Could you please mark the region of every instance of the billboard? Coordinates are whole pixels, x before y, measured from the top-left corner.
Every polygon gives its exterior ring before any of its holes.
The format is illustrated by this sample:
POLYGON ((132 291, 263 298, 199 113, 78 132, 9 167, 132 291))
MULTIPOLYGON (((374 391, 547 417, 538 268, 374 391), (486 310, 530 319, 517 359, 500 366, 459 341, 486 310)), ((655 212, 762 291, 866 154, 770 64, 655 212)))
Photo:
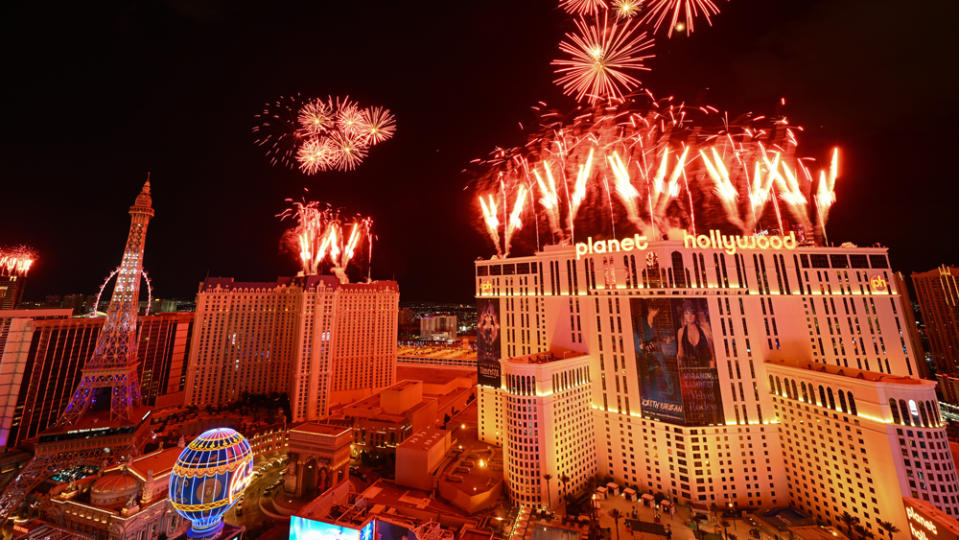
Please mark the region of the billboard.
POLYGON ((501 382, 500 367, 499 360, 501 351, 500 320, 500 307, 498 298, 479 298, 477 302, 477 336, 476 340, 477 354, 478 384, 500 388, 501 382))
POLYGON ((724 418, 707 300, 703 298, 686 299, 670 298, 631 298, 630 305, 640 389, 641 408, 644 415, 664 421, 684 425, 703 425, 724 424, 724 418))
POLYGON ((313 520, 291 515, 289 540, 373 540, 374 526, 374 520, 368 523, 360 529, 313 520))

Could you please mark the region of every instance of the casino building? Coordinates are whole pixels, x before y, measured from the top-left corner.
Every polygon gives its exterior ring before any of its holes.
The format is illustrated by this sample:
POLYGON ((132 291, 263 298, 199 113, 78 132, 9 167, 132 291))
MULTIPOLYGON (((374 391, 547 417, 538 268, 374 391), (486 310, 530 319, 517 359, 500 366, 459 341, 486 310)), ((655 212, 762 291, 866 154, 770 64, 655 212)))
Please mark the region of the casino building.
MULTIPOLYGON (((798 245, 794 236, 732 237, 715 232, 659 242, 640 237, 548 247, 532 256, 476 261, 479 430, 482 440, 503 446, 505 470, 522 470, 535 460, 537 480, 507 475, 508 492, 517 502, 536 505, 559 504, 543 474, 574 476, 581 468, 614 477, 616 481, 698 505, 753 509, 791 505, 836 526, 845 511, 858 518, 867 531, 883 535, 877 520, 890 520, 902 531, 908 531, 902 496, 928 501, 953 516, 959 515, 959 488, 932 382, 918 379, 917 358, 907 332, 904 307, 884 247, 827 247, 798 245), (587 406, 592 422, 573 423, 576 435, 562 438, 587 456, 574 458, 536 425, 524 439, 516 433, 550 414, 575 414, 580 398, 550 389, 551 376, 536 374, 533 387, 515 378, 526 358, 558 349, 575 351, 586 370, 587 406)), ((545 358, 536 370, 563 369, 561 358, 545 358)))
POLYGON ((189 406, 225 405, 239 398, 241 393, 288 392, 294 421, 314 420, 327 415, 331 405, 353 402, 395 382, 399 290, 395 281, 377 281, 370 283, 342 283, 334 276, 310 276, 295 278, 281 278, 275 282, 237 282, 230 278, 209 278, 202 283, 196 300, 196 322, 190 349, 185 401, 189 406))

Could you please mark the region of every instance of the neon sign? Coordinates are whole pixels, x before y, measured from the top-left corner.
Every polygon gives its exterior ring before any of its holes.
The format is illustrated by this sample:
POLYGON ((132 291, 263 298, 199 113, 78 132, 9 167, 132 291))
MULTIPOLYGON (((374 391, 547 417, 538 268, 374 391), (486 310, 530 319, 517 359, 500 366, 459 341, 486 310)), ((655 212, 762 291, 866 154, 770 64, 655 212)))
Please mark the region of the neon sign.
MULTIPOLYGON (((798 246, 795 231, 787 235, 752 235, 746 236, 724 235, 718 230, 711 230, 708 235, 696 235, 684 233, 683 243, 685 248, 720 249, 733 256, 738 250, 756 250, 781 249, 794 250, 798 246)), ((601 240, 594 241, 592 237, 588 237, 586 242, 575 243, 576 260, 580 259, 585 255, 624 252, 649 249, 649 242, 646 236, 637 234, 631 237, 621 239, 601 240)))

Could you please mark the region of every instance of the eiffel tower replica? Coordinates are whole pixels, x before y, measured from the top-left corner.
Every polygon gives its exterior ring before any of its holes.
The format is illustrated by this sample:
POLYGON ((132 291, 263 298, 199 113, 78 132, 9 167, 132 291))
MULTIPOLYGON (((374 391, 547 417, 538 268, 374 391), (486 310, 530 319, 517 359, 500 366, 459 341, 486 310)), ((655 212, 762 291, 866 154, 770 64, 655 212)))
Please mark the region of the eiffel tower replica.
POLYGON ((143 254, 148 223, 153 215, 149 176, 130 210, 131 222, 121 264, 103 326, 93 352, 82 371, 80 381, 59 421, 29 443, 35 456, 0 496, 0 521, 18 507, 29 492, 56 470, 83 464, 96 465, 113 462, 138 453, 149 433, 148 409, 141 406, 137 367, 137 322, 143 254))

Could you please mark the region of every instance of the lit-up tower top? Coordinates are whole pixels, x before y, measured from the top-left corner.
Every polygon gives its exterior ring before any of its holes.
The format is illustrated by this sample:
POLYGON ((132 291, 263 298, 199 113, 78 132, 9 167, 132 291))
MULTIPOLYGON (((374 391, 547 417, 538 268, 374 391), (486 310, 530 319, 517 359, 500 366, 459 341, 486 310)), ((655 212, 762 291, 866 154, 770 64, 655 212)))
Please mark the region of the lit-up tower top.
POLYGON ((91 359, 86 364, 79 384, 61 419, 61 425, 72 425, 89 413, 108 410, 111 423, 127 423, 133 421, 132 409, 140 403, 140 391, 136 370, 137 347, 136 332, 139 290, 147 226, 153 214, 149 177, 130 209, 131 223, 123 256, 104 324, 91 359))

